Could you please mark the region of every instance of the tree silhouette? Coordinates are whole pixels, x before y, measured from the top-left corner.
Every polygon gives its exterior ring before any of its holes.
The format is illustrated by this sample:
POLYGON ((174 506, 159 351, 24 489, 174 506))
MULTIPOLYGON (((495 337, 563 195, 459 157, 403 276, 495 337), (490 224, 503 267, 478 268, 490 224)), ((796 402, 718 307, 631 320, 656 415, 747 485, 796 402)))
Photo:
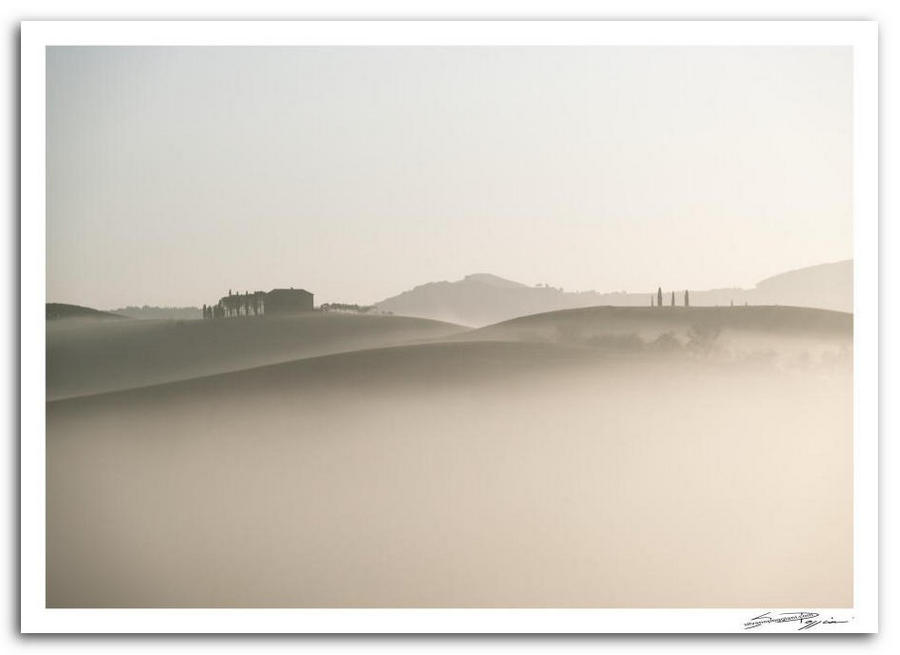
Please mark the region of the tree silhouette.
POLYGON ((684 292, 684 305, 685 307, 689 307, 689 293, 686 289, 684 292))
POLYGON ((658 307, 662 307, 663 303, 661 287, 658 287, 657 296, 657 305, 658 307))

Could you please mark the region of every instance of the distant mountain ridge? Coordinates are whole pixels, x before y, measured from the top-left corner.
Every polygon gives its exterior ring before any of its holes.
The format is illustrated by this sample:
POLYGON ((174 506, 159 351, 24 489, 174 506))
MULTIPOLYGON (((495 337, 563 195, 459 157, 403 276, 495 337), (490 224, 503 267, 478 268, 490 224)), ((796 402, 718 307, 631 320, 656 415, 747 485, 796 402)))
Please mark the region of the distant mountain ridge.
MULTIPOLYGON (((477 327, 536 313, 593 306, 649 306, 651 290, 641 293, 566 292, 562 289, 548 286, 531 287, 487 273, 478 273, 454 282, 447 281, 427 283, 377 303, 378 310, 401 315, 440 320, 477 327)), ((853 312, 853 260, 846 260, 793 270, 762 280, 752 289, 731 288, 704 290, 689 290, 691 303, 696 306, 735 305, 786 305, 853 312)), ((670 304, 672 289, 663 288, 664 305, 670 304)), ((676 304, 683 304, 683 289, 675 289, 676 304)))
POLYGON ((508 280, 492 274, 483 273, 471 274, 466 276, 463 281, 471 283, 484 284, 500 288, 529 288, 524 284, 508 280))

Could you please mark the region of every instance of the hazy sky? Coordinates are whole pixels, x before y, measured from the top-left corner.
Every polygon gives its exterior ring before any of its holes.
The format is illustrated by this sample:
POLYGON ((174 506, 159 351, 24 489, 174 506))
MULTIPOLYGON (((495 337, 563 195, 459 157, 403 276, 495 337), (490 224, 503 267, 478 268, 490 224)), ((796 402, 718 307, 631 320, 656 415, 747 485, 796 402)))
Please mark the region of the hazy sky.
POLYGON ((425 282, 458 279, 469 273, 489 272, 518 281, 600 291, 745 286, 784 270, 852 257, 852 55, 849 48, 782 47, 533 47, 529 48, 317 47, 54 47, 47 50, 47 194, 48 300, 108 308, 132 304, 198 305, 235 290, 305 287, 316 294, 316 302, 374 302, 425 282))

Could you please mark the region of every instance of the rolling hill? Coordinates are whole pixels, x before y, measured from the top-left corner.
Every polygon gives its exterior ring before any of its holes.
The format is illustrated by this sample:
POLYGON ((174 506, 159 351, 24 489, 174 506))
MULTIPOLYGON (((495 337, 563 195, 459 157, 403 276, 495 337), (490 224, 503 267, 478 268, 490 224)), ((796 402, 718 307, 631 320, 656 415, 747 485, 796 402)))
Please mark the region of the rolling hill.
POLYGON ((350 350, 383 347, 448 336, 465 329, 459 326, 423 319, 389 316, 312 312, 280 317, 271 316, 217 321, 121 320, 68 325, 68 321, 47 323, 47 398, 51 399, 131 388, 350 350))
POLYGON ((118 319, 129 318, 120 314, 104 311, 82 306, 62 303, 46 303, 46 320, 51 321, 66 319, 80 319, 97 320, 118 319))
POLYGON ((777 337, 834 338, 848 340, 852 338, 853 316, 847 313, 799 307, 763 306, 740 306, 736 307, 664 307, 660 308, 640 307, 590 307, 556 311, 520 317, 460 334, 456 338, 528 341, 585 342, 594 337, 635 335, 644 339, 655 339, 662 334, 685 335, 690 332, 717 333, 760 333, 777 337))

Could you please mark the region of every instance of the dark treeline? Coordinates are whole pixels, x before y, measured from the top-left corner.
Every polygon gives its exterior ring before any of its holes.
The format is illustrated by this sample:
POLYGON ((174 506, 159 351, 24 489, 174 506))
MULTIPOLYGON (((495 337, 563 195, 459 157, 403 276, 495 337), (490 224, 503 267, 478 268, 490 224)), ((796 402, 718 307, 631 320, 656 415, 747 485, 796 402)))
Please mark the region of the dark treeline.
POLYGON ((325 303, 320 306, 321 311, 336 311, 347 312, 366 313, 373 312, 377 309, 375 305, 365 305, 341 303, 325 303))
POLYGON ((154 306, 142 305, 144 306, 128 306, 123 308, 113 309, 108 311, 118 314, 124 315, 132 318, 145 319, 194 319, 201 318, 202 313, 200 307, 176 307, 154 306))

